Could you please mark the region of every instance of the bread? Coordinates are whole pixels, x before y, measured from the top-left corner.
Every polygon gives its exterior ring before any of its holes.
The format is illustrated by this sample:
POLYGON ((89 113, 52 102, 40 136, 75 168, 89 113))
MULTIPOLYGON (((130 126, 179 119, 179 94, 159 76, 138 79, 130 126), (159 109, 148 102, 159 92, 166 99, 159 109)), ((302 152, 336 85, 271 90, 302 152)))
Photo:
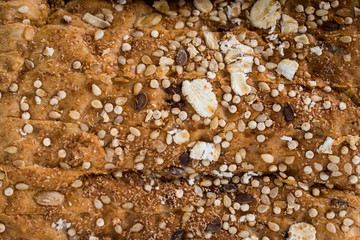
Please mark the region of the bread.
POLYGON ((138 1, 72 0, 68 1, 13 0, 0 2, 0 123, 1 192, 0 239, 245 239, 250 240, 360 239, 359 136, 359 43, 358 39, 360 7, 356 1, 304 2, 294 0, 220 1, 201 0, 187 1, 138 1))

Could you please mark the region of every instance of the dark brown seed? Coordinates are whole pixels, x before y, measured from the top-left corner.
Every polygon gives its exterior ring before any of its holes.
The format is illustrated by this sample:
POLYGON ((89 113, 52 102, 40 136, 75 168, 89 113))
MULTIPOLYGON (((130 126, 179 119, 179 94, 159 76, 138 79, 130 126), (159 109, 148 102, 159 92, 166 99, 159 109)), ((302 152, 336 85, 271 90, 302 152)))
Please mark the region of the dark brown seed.
POLYGON ((238 23, 231 21, 229 27, 230 25, 230 29, 234 28, 238 26, 239 26, 238 23))
POLYGON ((181 93, 180 92, 182 88, 182 84, 174 84, 170 85, 170 87, 166 88, 165 87, 165 92, 172 95, 177 93, 181 93))
POLYGON ((176 177, 181 177, 185 176, 185 172, 182 168, 173 166, 171 168, 170 166, 167 170, 167 171, 171 176, 176 177))
POLYGON ((171 240, 181 240, 185 239, 185 231, 183 230, 176 230, 178 231, 174 232, 171 238, 171 240))
POLYGON ((254 199, 251 195, 244 193, 238 193, 237 195, 236 193, 235 201, 242 204, 249 203, 253 201, 254 199))
POLYGON ((228 32, 230 29, 226 26, 227 25, 222 24, 218 25, 218 28, 217 28, 219 32, 228 32))
POLYGON ((216 232, 220 230, 221 230, 222 226, 222 223, 220 221, 216 220, 213 222, 208 224, 205 230, 205 232, 215 233, 216 232))
POLYGON ((186 152, 182 154, 180 158, 180 161, 181 165, 186 166, 188 166, 190 159, 189 155, 190 156, 189 152, 186 152))
POLYGON ((188 58, 186 51, 183 49, 179 49, 178 53, 177 51, 176 61, 177 65, 181 65, 182 66, 187 62, 188 58))
POLYGON ((337 23, 333 21, 327 21, 329 22, 324 22, 322 26, 321 26, 323 30, 328 31, 335 31, 340 29, 340 24, 337 23))
POLYGON ((342 50, 337 46, 328 44, 329 43, 325 43, 325 45, 329 51, 330 53, 337 54, 342 54, 342 50))
POLYGON ((283 114, 286 122, 287 121, 288 122, 293 120, 294 118, 294 110, 291 104, 290 103, 286 103, 284 106, 283 110, 283 114))
POLYGON ((231 184, 226 184, 222 186, 221 190, 228 193, 236 192, 237 190, 237 186, 236 188, 235 184, 229 183, 231 184))
POLYGON ((148 98, 146 93, 142 92, 139 93, 139 94, 135 96, 135 110, 138 111, 142 110, 146 105, 148 101, 148 98))
POLYGON ((338 211, 342 210, 346 210, 349 206, 347 202, 343 200, 337 199, 332 199, 330 203, 331 203, 331 205, 334 209, 338 211))

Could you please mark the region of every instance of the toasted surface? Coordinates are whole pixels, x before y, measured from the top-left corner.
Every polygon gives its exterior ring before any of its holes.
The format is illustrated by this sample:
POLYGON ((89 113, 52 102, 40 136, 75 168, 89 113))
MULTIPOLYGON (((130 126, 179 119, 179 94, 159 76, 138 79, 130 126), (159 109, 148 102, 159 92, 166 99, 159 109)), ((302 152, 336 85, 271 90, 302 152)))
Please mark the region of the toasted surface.
POLYGON ((359 45, 360 7, 356 1, 299 1, 295 0, 221 1, 198 0, 188 1, 22 0, 10 0, 0 2, 0 180, 0 239, 209 239, 332 239, 360 239, 360 188, 358 183, 360 171, 359 137, 360 99, 359 45))

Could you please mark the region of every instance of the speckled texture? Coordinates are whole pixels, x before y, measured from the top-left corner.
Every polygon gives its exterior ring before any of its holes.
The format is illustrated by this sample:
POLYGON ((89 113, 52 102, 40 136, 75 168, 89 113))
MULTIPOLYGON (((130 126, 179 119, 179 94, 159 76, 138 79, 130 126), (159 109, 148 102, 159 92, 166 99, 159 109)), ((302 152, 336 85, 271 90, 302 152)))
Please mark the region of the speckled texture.
POLYGON ((316 230, 316 239, 360 239, 359 192, 360 159, 358 150, 359 130, 359 35, 360 21, 355 7, 360 7, 356 1, 322 3, 318 1, 279 1, 282 14, 287 14, 296 20, 300 29, 307 25, 307 32, 281 33, 280 19, 274 30, 256 28, 248 19, 254 1, 244 2, 239 16, 232 17, 227 7, 237 5, 228 1, 209 1, 213 8, 211 13, 199 13, 191 1, 169 1, 169 12, 151 7, 153 1, 129 1, 125 4, 98 0, 47 1, 43 0, 12 0, 0 2, 0 160, 0 204, 0 239, 162 239, 181 239, 174 236, 183 234, 184 239, 287 239, 290 225, 300 222, 310 223, 316 230), (221 60, 227 55, 221 45, 234 37, 243 44, 253 48, 255 60, 246 82, 251 88, 251 92, 239 97, 232 91, 228 63, 221 60), (181 87, 185 80, 191 81, 202 77, 211 85, 218 104, 213 116, 206 118, 200 117, 193 106, 186 100, 181 87), (214 161, 189 159, 189 152, 197 141, 221 144, 221 155, 214 161), (41 206, 34 196, 45 191, 56 191, 64 196, 65 201, 57 206, 41 206), (299 66, 291 81, 276 72, 276 64, 285 59, 294 60, 299 66), (86 12, 110 22, 110 27, 101 30, 81 20, 86 12), (142 26, 137 22, 139 18, 155 11, 162 19, 158 24, 142 26), (186 129, 190 139, 180 144, 174 143, 174 132, 186 129), (330 154, 317 152, 328 136, 334 140, 330 154), (187 60, 181 68, 177 55, 180 48, 186 51, 187 60), (222 228, 210 233, 206 226, 217 221, 221 222, 222 228), (210 46, 203 32, 211 32, 218 42, 210 46), (236 202, 240 193, 253 198, 249 203, 236 202), (309 44, 298 44, 295 39, 305 33, 309 44), (147 96, 142 107, 136 106, 140 93, 147 96), (198 52, 193 59, 190 53, 191 44, 198 52), (318 46, 321 50, 320 57, 310 49, 318 46), (279 192, 274 198, 265 186, 279 192), (53 49, 53 54, 44 53, 46 47, 53 49), (328 8, 325 19, 320 9, 328 8), (71 224, 55 228, 64 221, 71 224), (138 222, 144 227, 137 232, 138 222), (269 161, 263 154, 272 155, 269 161), (323 23, 314 24, 320 18, 323 23))

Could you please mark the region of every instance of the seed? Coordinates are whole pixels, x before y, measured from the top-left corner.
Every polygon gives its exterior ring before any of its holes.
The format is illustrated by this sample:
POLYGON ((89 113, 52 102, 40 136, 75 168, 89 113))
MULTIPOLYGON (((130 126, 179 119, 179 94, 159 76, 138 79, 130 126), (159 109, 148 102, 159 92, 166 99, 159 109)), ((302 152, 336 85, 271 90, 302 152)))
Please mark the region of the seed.
POLYGON ((43 145, 47 147, 50 146, 51 142, 52 141, 48 138, 44 138, 43 141, 43 145))
POLYGON ((323 9, 320 9, 315 12, 316 15, 322 17, 320 16, 324 16, 328 14, 328 11, 323 9))
POLYGON ((184 230, 180 229, 181 230, 178 230, 172 234, 171 239, 172 240, 184 240, 185 238, 186 232, 184 230))
POLYGON ((70 111, 69 112, 69 117, 73 119, 74 120, 79 120, 80 118, 80 113, 78 111, 74 110, 70 111))
POLYGON ((102 218, 100 218, 96 220, 96 224, 99 228, 100 227, 104 226, 104 219, 102 218))
POLYGON ((185 66, 186 61, 187 63, 188 57, 186 51, 183 49, 179 49, 178 53, 177 51, 176 60, 175 58, 177 65, 183 66, 184 64, 185 66))
MULTIPOLYGON (((237 190, 237 186, 236 188, 235 184, 229 183, 231 184, 226 184, 222 186, 221 190, 228 193, 236 192, 237 190)), ((237 201, 236 198, 235 201, 237 201)))
POLYGON ((143 85, 142 84, 138 82, 139 83, 135 83, 134 86, 133 93, 134 95, 138 95, 142 89, 143 87, 143 85))
POLYGON ((223 199, 224 206, 227 208, 231 207, 232 200, 231 202, 231 200, 226 194, 223 199))
POLYGON ((155 73, 157 68, 156 67, 155 65, 149 65, 146 69, 144 74, 146 75, 144 76, 149 76, 155 73))
POLYGON ((146 93, 144 92, 140 92, 139 94, 135 96, 135 110, 138 111, 142 110, 146 105, 148 101, 148 98, 146 93))
POLYGON ((336 228, 334 224, 330 222, 326 224, 326 230, 330 232, 331 233, 336 233, 336 228))
POLYGON ((216 232, 220 230, 221 230, 222 226, 222 225, 221 221, 217 220, 214 221, 208 224, 205 230, 205 232, 215 233, 216 232))
POLYGON ((101 209, 103 207, 103 203, 98 199, 95 199, 94 201, 94 205, 96 209, 101 209))
POLYGON ((61 118, 61 114, 55 111, 50 111, 49 114, 49 118, 53 119, 57 119, 61 118))
POLYGON ((210 180, 206 180, 208 179, 204 180, 200 183, 201 186, 206 187, 210 187, 212 185, 212 181, 210 180))
POLYGON ((2 223, 0 223, 0 233, 4 232, 6 228, 6 226, 2 223))
POLYGON ((139 231, 143 230, 144 226, 140 223, 137 223, 131 227, 130 232, 141 232, 139 231))
POLYGON ((209 0, 194 0, 193 3, 196 9, 200 11, 205 13, 209 13, 213 8, 213 5, 211 1, 209 0))
POLYGON ((343 36, 339 38, 340 41, 344 43, 350 43, 352 41, 352 37, 350 36, 343 36))
POLYGON ((101 95, 102 91, 101 90, 96 84, 92 84, 92 91, 95 96, 97 96, 101 95))
POLYGON ((122 208, 127 209, 132 209, 134 206, 134 204, 130 202, 126 202, 128 203, 124 203, 122 206, 122 208))
POLYGON ((190 161, 190 156, 189 152, 186 152, 182 154, 180 158, 180 164, 184 166, 188 166, 188 165, 190 161))
POLYGON ((74 61, 72 65, 73 69, 77 70, 81 68, 82 65, 80 61, 74 61))
POLYGON ((19 6, 18 11, 21 13, 27 13, 29 9, 29 7, 25 5, 24 5, 20 7, 19 6))
POLYGON ((273 163, 274 161, 274 157, 270 154, 261 154, 261 158, 267 163, 273 163))
POLYGON ((158 13, 150 13, 146 15, 145 15, 138 19, 138 21, 136 23, 136 27, 142 28, 143 27, 147 27, 145 28, 151 27, 157 24, 161 21, 162 17, 162 15, 158 13))
POLYGON ((268 225, 268 226, 270 230, 275 232, 279 231, 280 228, 279 225, 273 222, 270 222, 269 220, 268 225))
POLYGON ((81 187, 83 184, 84 183, 80 180, 75 180, 72 184, 71 186, 77 188, 81 187))
POLYGON ((324 22, 321 27, 323 30, 328 31, 335 31, 340 29, 340 24, 336 23, 338 22, 332 21, 327 21, 329 22, 324 22))
POLYGON ((141 132, 136 128, 132 127, 129 128, 131 129, 129 129, 131 133, 132 134, 137 137, 141 136, 141 132))
POLYGON ((285 120, 285 121, 289 122, 293 120, 294 118, 294 110, 293 106, 289 103, 286 103, 283 108, 283 113, 285 120))
POLYGON ((17 152, 17 148, 14 146, 10 146, 8 147, 7 147, 3 150, 6 152, 10 154, 15 154, 17 152))
POLYGON ((15 188, 18 190, 27 190, 29 187, 30 186, 24 183, 19 183, 15 185, 15 188))
POLYGON ((222 24, 218 25, 217 31, 218 30, 220 32, 228 32, 230 30, 226 25, 222 24))
POLYGON ((269 206, 261 204, 261 205, 258 206, 257 211, 260 213, 264 213, 268 211, 269 207, 269 206))
POLYGON ((34 199, 39 205, 48 206, 57 206, 63 204, 65 197, 64 195, 58 192, 54 191, 46 191, 42 192, 39 192, 34 195, 34 199))
POLYGON ((33 126, 30 124, 25 124, 23 128, 23 131, 28 134, 32 133, 33 131, 33 126))
POLYGON ((24 63, 25 63, 26 68, 31 69, 33 69, 35 67, 34 63, 30 60, 29 59, 25 59, 24 63))
POLYGON ((122 232, 122 228, 121 225, 117 224, 114 228, 115 232, 119 234, 123 233, 122 232))
POLYGON ((169 167, 166 171, 173 177, 181 177, 185 176, 185 172, 184 169, 183 169, 179 167, 171 166, 173 167, 169 167))
POLYGON ((237 195, 236 193, 235 201, 241 204, 249 203, 253 201, 255 199, 252 196, 246 193, 238 193, 237 195))
POLYGON ((7 196, 12 196, 14 192, 13 188, 9 187, 7 188, 5 188, 4 191, 4 195, 7 196))

